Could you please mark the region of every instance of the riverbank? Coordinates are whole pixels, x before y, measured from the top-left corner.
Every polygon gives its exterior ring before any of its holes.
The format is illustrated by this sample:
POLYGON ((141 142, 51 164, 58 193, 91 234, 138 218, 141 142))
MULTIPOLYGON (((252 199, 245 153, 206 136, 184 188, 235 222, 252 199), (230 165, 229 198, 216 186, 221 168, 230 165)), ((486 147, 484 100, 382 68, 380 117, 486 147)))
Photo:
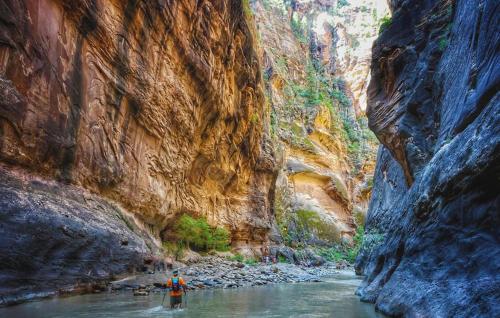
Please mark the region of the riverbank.
MULTIPOLYGON (((329 276, 322 277, 323 282, 307 282, 294 284, 288 283, 269 284, 265 285, 241 288, 225 288, 198 289, 188 293, 184 300, 185 309, 181 310, 170 310, 162 306, 163 293, 151 293, 147 296, 141 297, 133 297, 131 290, 106 292, 69 297, 58 297, 48 300, 37 301, 0 309, 0 317, 19 318, 45 318, 49 317, 68 318, 129 318, 202 317, 206 318, 261 317, 301 317, 314 315, 315 317, 372 318, 380 318, 384 316, 376 312, 373 305, 361 302, 354 293, 362 279, 349 269, 329 276)), ((168 298, 164 304, 168 308, 168 298)))
MULTIPOLYGON (((336 263, 323 260, 316 262, 312 259, 299 261, 299 264, 280 262, 274 264, 270 263, 266 264, 262 263, 231 260, 232 253, 222 253, 221 255, 198 257, 189 261, 189 265, 176 262, 173 267, 179 269, 182 277, 186 280, 189 290, 220 289, 227 289, 283 283, 316 282, 321 282, 323 277, 330 276, 336 274, 341 270, 354 271, 352 266, 344 261, 336 263), (322 264, 317 266, 312 264, 322 264)), ((113 281, 91 282, 65 286, 55 289, 50 289, 33 292, 26 292, 19 295, 2 296, 0 300, 1 308, 50 298, 63 297, 75 297, 87 294, 96 294, 119 291, 128 291, 138 296, 146 296, 152 293, 159 293, 164 291, 162 286, 171 275, 171 270, 154 271, 149 267, 142 272, 113 281)))
MULTIPOLYGON (((180 267, 180 274, 187 282, 188 289, 192 290, 201 289, 221 289, 256 286, 281 283, 316 282, 321 282, 323 277, 330 276, 338 273, 340 269, 353 269, 350 265, 344 262, 340 263, 326 262, 322 265, 318 266, 309 266, 286 263, 267 264, 263 263, 248 264, 223 257, 217 256, 207 256, 192 264, 180 267)), ((162 290, 160 286, 165 283, 168 276, 170 276, 170 271, 158 271, 154 273, 135 275, 109 284, 109 290, 122 290, 126 289, 136 291, 136 295, 146 295, 150 292, 158 292, 162 290)))

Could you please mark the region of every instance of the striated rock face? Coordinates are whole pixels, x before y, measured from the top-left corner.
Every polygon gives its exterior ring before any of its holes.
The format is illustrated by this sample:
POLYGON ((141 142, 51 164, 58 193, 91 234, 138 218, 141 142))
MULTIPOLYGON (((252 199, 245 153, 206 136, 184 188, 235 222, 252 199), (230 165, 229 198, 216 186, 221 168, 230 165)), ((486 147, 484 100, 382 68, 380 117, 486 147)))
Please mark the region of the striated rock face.
POLYGON ((366 211, 374 165, 377 141, 368 129, 366 119, 359 106, 366 98, 364 83, 369 76, 370 47, 377 33, 378 18, 382 17, 387 9, 386 5, 377 6, 376 1, 363 2, 357 1, 344 5, 337 1, 296 1, 288 2, 263 0, 253 2, 256 24, 261 40, 266 96, 271 109, 271 131, 283 162, 283 167, 277 180, 276 189, 275 214, 283 236, 288 236, 283 230, 294 228, 294 215, 298 211, 307 211, 317 215, 328 228, 322 240, 332 241, 350 240, 355 230, 354 214, 363 215, 366 211))
POLYGON ((373 47, 372 78, 369 89, 369 103, 368 114, 370 126, 383 144, 379 151, 373 193, 367 220, 367 239, 357 262, 357 272, 368 275, 358 291, 364 301, 374 302, 381 311, 392 316, 491 317, 500 311, 500 198, 498 187, 500 160, 500 7, 495 0, 451 1, 440 0, 426 1, 391 1, 393 13, 392 23, 382 34, 373 47))
MULTIPOLYGON (((17 235, 29 221, 39 225, 30 229, 30 235, 37 236, 65 220, 60 216, 68 209, 71 217, 86 216, 71 223, 70 227, 84 220, 90 224, 117 213, 104 202, 112 202, 128 212, 154 236, 164 234, 174 217, 182 213, 206 216, 209 222, 232 229, 233 244, 258 245, 267 240, 267 234, 272 224, 270 191, 275 167, 272 151, 262 129, 267 121, 259 65, 252 32, 240 1, 136 1, 90 0, 70 1, 44 0, 7 0, 0 3, 0 161, 6 166, 4 171, 16 169, 18 173, 7 181, 0 202, 1 211, 12 223, 2 229, 2 238, 17 235), (28 182, 36 176, 43 179, 46 209, 35 219, 30 219, 27 205, 37 211, 35 188, 28 182), (95 210, 91 203, 66 198, 74 187, 83 193, 93 193, 104 208, 95 210), (19 215, 11 218, 8 211, 15 211, 19 215)), ((80 237, 55 243, 58 237, 54 234, 54 244, 49 236, 46 242, 54 248, 40 250, 41 256, 58 263, 84 257, 85 249, 65 254, 68 244, 79 244, 80 237)), ((2 245, 2 272, 14 270, 41 265, 40 271, 33 272, 33 278, 50 279, 42 274, 52 264, 35 260, 13 267, 21 256, 13 253, 4 261, 7 245, 2 245)), ((118 243, 121 236, 107 227, 99 231, 85 227, 82 236, 91 235, 97 243, 105 237, 118 243)), ((111 245, 95 243, 92 247, 98 256, 118 262, 108 254, 114 252, 111 245)), ((142 246, 122 256, 132 264, 150 248, 142 246)), ((13 246, 28 251, 30 240, 21 240, 13 246)), ((134 235, 117 221, 117 231, 134 235)), ((102 277, 91 271, 80 275, 102 277)), ((141 240, 136 237, 132 239, 137 246, 141 240)), ((68 278, 68 282, 74 282, 77 276, 68 278)))
POLYGON ((310 16, 314 17, 312 24, 314 32, 314 43, 312 53, 319 58, 326 69, 338 79, 342 80, 342 87, 347 93, 352 102, 352 108, 358 117, 364 115, 366 108, 367 100, 366 92, 370 77, 371 47, 378 35, 380 20, 389 14, 389 8, 386 1, 374 0, 322 1, 300 1, 296 2, 302 2, 302 8, 298 10, 302 16, 310 16))
POLYGON ((0 251, 2 255, 0 262, 0 306, 24 301, 30 299, 69 292, 89 292, 103 287, 99 282, 113 279, 124 273, 131 273, 148 265, 159 264, 157 242, 132 216, 118 206, 73 186, 64 185, 30 176, 22 172, 6 171, 3 166, 0 171, 0 238, 0 251))

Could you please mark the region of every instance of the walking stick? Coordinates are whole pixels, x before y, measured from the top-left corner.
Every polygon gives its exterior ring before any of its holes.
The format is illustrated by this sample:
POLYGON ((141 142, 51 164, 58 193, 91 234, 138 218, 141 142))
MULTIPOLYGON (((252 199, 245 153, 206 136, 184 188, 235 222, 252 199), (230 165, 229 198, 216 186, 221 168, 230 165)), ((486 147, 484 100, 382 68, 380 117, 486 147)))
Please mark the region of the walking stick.
POLYGON ((164 302, 166 294, 166 290, 164 293, 164 294, 161 306, 163 307, 164 302))

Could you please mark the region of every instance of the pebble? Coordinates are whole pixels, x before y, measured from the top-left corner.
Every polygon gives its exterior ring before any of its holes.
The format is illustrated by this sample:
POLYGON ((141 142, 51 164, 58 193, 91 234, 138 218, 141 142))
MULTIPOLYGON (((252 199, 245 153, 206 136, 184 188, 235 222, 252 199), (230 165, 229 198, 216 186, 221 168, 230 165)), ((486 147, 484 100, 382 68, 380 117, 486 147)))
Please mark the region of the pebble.
POLYGON ((147 296, 149 295, 149 291, 148 291, 144 289, 140 289, 138 290, 134 290, 133 295, 136 296, 147 296))
MULTIPOLYGON (((248 265, 239 262, 216 256, 205 256, 200 261, 182 269, 183 277, 186 281, 189 289, 237 288, 248 286, 263 286, 268 284, 283 283, 310 282, 322 282, 321 277, 331 275, 338 272, 336 268, 336 264, 328 262, 320 266, 314 267, 309 267, 285 263, 248 265)), ((161 287, 165 282, 158 279, 166 279, 166 275, 160 274, 156 274, 155 278, 149 277, 145 284, 144 282, 134 284, 129 281, 122 284, 112 285, 112 289, 117 289, 134 287, 134 295, 147 295, 150 290, 157 292, 162 291, 161 287)))
POLYGON ((222 258, 213 256, 203 257, 200 262, 191 265, 185 271, 186 275, 185 279, 191 283, 188 285, 198 288, 235 288, 245 286, 262 286, 271 283, 294 282, 322 282, 321 277, 327 275, 332 274, 336 272, 335 264, 329 263, 316 267, 305 267, 289 264, 259 264, 251 266, 236 261, 232 261, 222 258))

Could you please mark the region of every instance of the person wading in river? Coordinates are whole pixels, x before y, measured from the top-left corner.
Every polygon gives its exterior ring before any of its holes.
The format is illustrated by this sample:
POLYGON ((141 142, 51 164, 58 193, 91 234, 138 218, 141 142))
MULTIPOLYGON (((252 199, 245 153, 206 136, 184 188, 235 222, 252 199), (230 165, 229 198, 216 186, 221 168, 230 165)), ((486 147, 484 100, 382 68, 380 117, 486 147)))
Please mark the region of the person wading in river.
POLYGON ((182 293, 183 291, 185 295, 186 294, 186 290, 187 288, 183 278, 178 276, 178 270, 174 270, 173 273, 173 277, 168 279, 167 282, 167 286, 170 290, 170 305, 171 309, 178 308, 182 308, 182 293))

